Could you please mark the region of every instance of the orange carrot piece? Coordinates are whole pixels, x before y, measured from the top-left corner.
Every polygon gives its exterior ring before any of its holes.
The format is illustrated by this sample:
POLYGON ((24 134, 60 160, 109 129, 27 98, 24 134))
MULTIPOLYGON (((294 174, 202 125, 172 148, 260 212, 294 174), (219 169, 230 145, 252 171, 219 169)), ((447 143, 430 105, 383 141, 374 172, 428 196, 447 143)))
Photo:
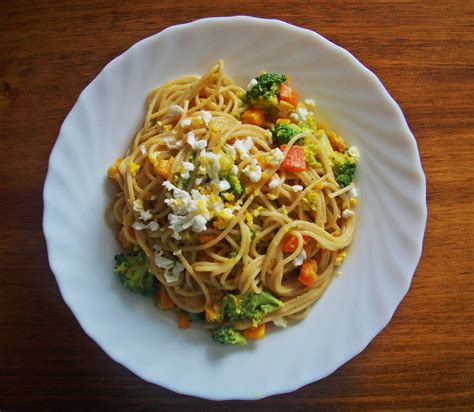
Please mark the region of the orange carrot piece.
POLYGON ((121 245, 124 249, 131 250, 133 246, 133 245, 127 238, 125 234, 125 226, 122 226, 121 230, 117 233, 116 238, 121 245))
POLYGON ((243 334, 246 339, 254 340, 263 339, 265 336, 266 328, 266 324, 264 323, 256 327, 252 327, 244 330, 243 334))
POLYGON ((303 262, 303 264, 300 269, 300 273, 298 279, 301 283, 309 287, 313 285, 317 279, 318 275, 317 273, 318 267, 317 261, 312 259, 308 259, 303 262))
POLYGON ((175 305, 174 303, 169 296, 165 287, 161 285, 160 285, 157 292, 156 297, 157 302, 159 307, 163 310, 172 309, 175 305))
POLYGON ((295 89, 287 84, 288 83, 284 83, 279 85, 278 93, 279 95, 279 99, 284 101, 290 104, 295 107, 298 103, 298 95, 295 89))
MULTIPOLYGON (((297 237, 291 234, 285 236, 283 240, 283 244, 282 248, 284 253, 293 253, 296 249, 298 245, 298 241, 297 237)), ((310 239, 310 237, 306 235, 303 235, 303 242, 304 246, 306 246, 310 239)))
MULTIPOLYGON (((284 159, 280 167, 284 170, 294 172, 306 171, 306 165, 304 149, 302 146, 293 145, 290 149, 284 159)), ((284 151, 287 145, 283 145, 279 148, 284 151)))
POLYGON ((265 116, 263 111, 259 109, 249 109, 251 110, 247 110, 241 115, 240 119, 242 123, 255 125, 258 126, 263 126, 265 122, 265 116))
POLYGON ((210 242, 215 239, 215 236, 208 234, 202 234, 198 236, 199 241, 203 244, 206 244, 210 242))
POLYGON ((181 311, 178 314, 178 325, 180 329, 185 329, 189 328, 190 325, 189 318, 188 314, 185 313, 181 311))

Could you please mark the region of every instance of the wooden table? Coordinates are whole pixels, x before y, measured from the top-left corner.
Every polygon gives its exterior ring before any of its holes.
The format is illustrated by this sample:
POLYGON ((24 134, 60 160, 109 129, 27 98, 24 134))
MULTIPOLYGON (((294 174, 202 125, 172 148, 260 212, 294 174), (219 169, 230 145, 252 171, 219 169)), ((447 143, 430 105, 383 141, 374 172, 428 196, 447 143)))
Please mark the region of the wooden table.
POLYGON ((432 408, 470 410, 474 409, 474 386, 473 169, 474 2, 470 1, 359 1, 293 2, 276 1, 264 6, 262 1, 239 2, 222 0, 218 7, 211 2, 171 1, 108 2, 104 1, 2 1, 0 7, 0 193, 2 209, 0 316, 0 410, 180 410, 204 411, 219 407, 229 410, 312 410, 318 407, 366 409, 432 408), (49 267, 42 230, 42 193, 48 159, 62 122, 82 90, 106 63, 136 42, 171 25, 203 17, 237 14, 274 17, 314 30, 350 51, 378 76, 402 108, 417 141, 427 179, 428 219, 423 256, 410 290, 388 327, 359 355, 330 376, 290 394, 272 397, 258 402, 224 402, 219 404, 177 394, 144 382, 113 361, 83 332, 62 299, 49 267))

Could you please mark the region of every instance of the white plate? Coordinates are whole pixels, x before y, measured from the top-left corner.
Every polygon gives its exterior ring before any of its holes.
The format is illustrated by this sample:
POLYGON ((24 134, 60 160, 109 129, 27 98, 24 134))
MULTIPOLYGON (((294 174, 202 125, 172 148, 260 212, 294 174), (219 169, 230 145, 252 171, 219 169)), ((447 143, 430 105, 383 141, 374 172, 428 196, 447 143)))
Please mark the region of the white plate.
POLYGON ((253 399, 291 391, 326 376, 360 352, 386 326, 408 289, 420 255, 426 219, 425 180, 415 142, 400 109, 377 78, 349 53, 315 33, 279 21, 240 17, 206 19, 171 27, 138 43, 108 64, 83 92, 64 122, 51 155, 44 191, 44 227, 50 265, 65 300, 86 332, 114 359, 142 378, 177 392, 212 399, 253 399), (198 328, 182 331, 177 328, 174 314, 158 311, 150 299, 131 294, 120 285, 112 274, 113 256, 118 250, 114 236, 104 223, 103 212, 110 196, 106 175, 107 166, 122 153, 143 120, 145 96, 152 87, 185 74, 202 74, 221 57, 225 62, 225 71, 243 86, 261 70, 288 73, 303 96, 317 98, 320 118, 361 150, 361 158, 356 180, 360 192, 356 233, 351 252, 342 267, 343 275, 336 278, 306 320, 269 334, 264 340, 243 348, 221 346, 213 343, 208 333, 198 328))

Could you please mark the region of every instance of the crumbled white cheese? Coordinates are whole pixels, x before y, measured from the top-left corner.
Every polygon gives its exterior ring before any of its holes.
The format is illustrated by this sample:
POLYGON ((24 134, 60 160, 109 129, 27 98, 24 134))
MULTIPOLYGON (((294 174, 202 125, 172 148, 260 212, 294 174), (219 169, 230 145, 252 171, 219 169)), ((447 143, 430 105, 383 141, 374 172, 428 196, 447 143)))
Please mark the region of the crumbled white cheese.
POLYGON ((187 118, 183 119, 180 123, 181 127, 184 128, 190 126, 192 123, 192 119, 190 118, 187 118))
POLYGON ((142 199, 137 199, 132 202, 133 207, 133 210, 137 212, 143 211, 143 203, 142 199))
POLYGON ((147 150, 144 144, 141 144, 139 148, 140 148, 141 153, 144 155, 147 153, 147 150))
POLYGON ((188 179, 190 176, 190 172, 194 171, 195 167, 193 163, 184 161, 186 162, 182 162, 180 168, 179 172, 181 177, 184 179, 188 179))
POLYGON ((248 177, 250 181, 254 183, 258 182, 261 178, 262 174, 262 170, 256 159, 252 159, 250 164, 245 167, 243 171, 248 177))
POLYGON ((146 222, 146 221, 151 220, 153 216, 148 210, 145 210, 140 212, 140 219, 146 222))
POLYGON ((139 231, 147 229, 148 225, 144 224, 145 223, 137 222, 137 221, 132 224, 132 228, 137 231, 139 231))
POLYGON ((201 232, 206 230, 206 223, 211 219, 208 207, 208 198, 195 189, 191 190, 191 194, 178 188, 166 180, 163 185, 168 190, 173 192, 173 197, 165 199, 165 203, 174 211, 168 215, 169 228, 173 230, 173 236, 176 240, 180 238, 179 233, 189 228, 195 232, 201 232))
POLYGON ((360 154, 358 149, 357 146, 351 146, 350 148, 349 146, 348 152, 350 155, 351 156, 357 160, 360 158, 360 154))
POLYGON ((132 228, 137 231, 148 229, 152 231, 156 231, 160 228, 159 227, 158 223, 153 221, 148 224, 145 224, 141 222, 136 221, 132 224, 132 228))
MULTIPOLYGON (((165 137, 163 140, 168 149, 176 149, 181 147, 182 146, 182 142, 172 137, 165 137)), ((158 152, 154 152, 154 154, 156 153, 158 152)), ((156 155, 155 156, 156 158, 156 155)))
POLYGON ((220 160, 223 154, 217 154, 212 152, 208 152, 204 150, 200 154, 198 158, 200 165, 198 172, 200 174, 206 174, 210 177, 211 181, 217 182, 219 179, 220 164, 220 160))
POLYGON ((259 83, 258 82, 254 77, 253 79, 251 79, 247 86, 247 90, 249 91, 255 86, 259 83))
POLYGON ((244 141, 239 139, 234 143, 233 147, 235 148, 239 155, 242 160, 247 159, 249 156, 249 151, 252 147, 253 145, 253 141, 251 137, 247 137, 244 141))
POLYGON ((275 188, 282 183, 281 182, 281 181, 277 174, 276 176, 272 177, 272 178, 268 184, 268 187, 271 189, 275 188))
POLYGON ((206 125, 207 127, 212 118, 212 114, 210 112, 206 111, 201 111, 200 113, 206 125))
POLYGON ((184 267, 181 262, 176 261, 165 256, 163 250, 157 245, 153 246, 154 251, 155 263, 159 268, 164 269, 164 276, 168 284, 174 283, 178 281, 182 272, 184 271, 184 267))
POLYGON ((201 177, 197 177, 195 180, 195 184, 198 186, 200 185, 205 181, 205 177, 199 176, 201 177))
POLYGON ((168 114, 173 117, 182 115, 182 114, 184 111, 184 109, 178 105, 174 104, 172 105, 171 105, 169 109, 168 114))
POLYGON ((229 220, 233 218, 233 209, 231 208, 225 208, 220 212, 219 217, 223 218, 225 220, 229 220))
POLYGON ((293 112, 290 116, 291 119, 296 121, 298 122, 302 122, 306 121, 309 113, 307 109, 303 107, 297 107, 294 113, 293 112))
POLYGON ((300 253, 293 261, 293 265, 294 267, 298 267, 302 265, 307 256, 307 255, 304 249, 302 249, 300 253))
POLYGON ((218 192, 222 192, 230 189, 231 186, 227 180, 223 179, 222 181, 221 179, 217 185, 217 188, 218 192))
POLYGON ((284 157, 283 155, 283 151, 282 151, 278 148, 274 148, 276 149, 271 150, 266 159, 268 163, 269 163, 273 166, 277 166, 278 165, 282 162, 284 157))
POLYGON ((342 213, 342 217, 345 218, 347 218, 355 215, 355 214, 352 210, 348 209, 345 209, 342 213))
POLYGON ((196 151, 202 151, 207 145, 207 141, 203 139, 201 140, 196 141, 194 132, 188 132, 186 136, 187 140, 187 143, 196 151))
POLYGON ((159 228, 159 224, 156 222, 153 221, 148 224, 148 229, 150 229, 152 231, 157 231, 159 228))
POLYGON ((299 192, 303 190, 304 189, 303 186, 299 185, 294 185, 292 186, 291 187, 292 191, 295 192, 299 192))
POLYGON ((304 103, 308 106, 313 107, 315 107, 316 104, 314 99, 305 99, 304 103))
POLYGON ((273 319, 273 324, 278 327, 282 328, 286 328, 288 323, 287 319, 282 317, 277 317, 273 319))
POLYGON ((237 165, 234 164, 232 167, 232 173, 236 175, 237 175, 239 170, 237 165))
POLYGON ((359 197, 358 196, 358 191, 355 185, 354 185, 350 191, 350 196, 354 197, 355 198, 359 197))

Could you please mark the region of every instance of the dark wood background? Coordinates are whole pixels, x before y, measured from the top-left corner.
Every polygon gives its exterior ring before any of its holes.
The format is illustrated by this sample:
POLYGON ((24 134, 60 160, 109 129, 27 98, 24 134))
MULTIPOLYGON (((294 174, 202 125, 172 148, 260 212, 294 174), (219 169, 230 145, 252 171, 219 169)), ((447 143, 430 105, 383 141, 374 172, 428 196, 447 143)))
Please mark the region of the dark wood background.
POLYGON ((259 410, 368 409, 434 408, 468 410, 474 409, 474 387, 473 168, 474 1, 470 0, 448 1, 278 1, 274 2, 221 0, 219 5, 202 1, 141 0, 136 2, 90 1, 0 1, 0 192, 2 215, 0 244, 1 262, 0 293, 0 410, 182 410, 205 411, 213 408, 259 410), (417 140, 427 180, 428 218, 423 255, 409 292, 386 329, 362 353, 327 378, 292 393, 254 402, 211 402, 177 394, 144 382, 110 359, 81 329, 63 301, 48 264, 42 229, 42 193, 49 155, 61 124, 83 88, 96 76, 104 65, 139 40, 172 25, 203 17, 238 14, 278 18, 315 31, 352 52, 361 62, 376 73, 400 105, 417 140))

